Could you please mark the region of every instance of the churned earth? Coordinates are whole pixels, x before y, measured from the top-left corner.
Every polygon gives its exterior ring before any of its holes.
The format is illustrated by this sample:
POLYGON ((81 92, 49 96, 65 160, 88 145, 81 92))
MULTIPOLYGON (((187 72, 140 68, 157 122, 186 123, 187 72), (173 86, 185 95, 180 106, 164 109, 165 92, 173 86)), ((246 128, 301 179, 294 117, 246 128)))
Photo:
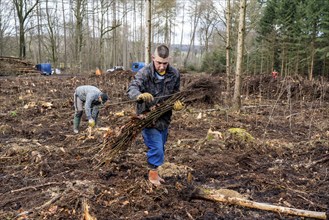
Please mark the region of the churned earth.
POLYGON ((7 219, 157 219, 306 219, 299 216, 247 207, 226 202, 210 201, 201 197, 195 189, 216 190, 230 192, 229 196, 242 198, 256 202, 320 213, 325 213, 329 208, 329 90, 327 81, 309 81, 296 77, 279 78, 274 80, 269 76, 255 76, 245 77, 243 81, 242 97, 243 107, 239 113, 230 111, 227 107, 230 99, 225 99, 225 79, 219 76, 206 76, 202 74, 186 73, 182 75, 182 89, 195 80, 210 77, 217 85, 215 96, 201 99, 189 104, 181 112, 174 112, 166 149, 166 162, 160 171, 166 182, 161 188, 156 188, 147 182, 146 149, 139 133, 133 143, 105 164, 100 165, 97 153, 104 146, 108 131, 118 131, 134 114, 134 103, 127 98, 126 91, 133 74, 127 70, 99 76, 90 73, 81 75, 67 74, 44 76, 36 74, 0 77, 0 208, 0 219, 7 219), (109 102, 101 109, 98 127, 89 136, 85 117, 81 124, 82 131, 77 135, 73 133, 73 95, 75 87, 85 84, 95 85, 109 94, 109 102))

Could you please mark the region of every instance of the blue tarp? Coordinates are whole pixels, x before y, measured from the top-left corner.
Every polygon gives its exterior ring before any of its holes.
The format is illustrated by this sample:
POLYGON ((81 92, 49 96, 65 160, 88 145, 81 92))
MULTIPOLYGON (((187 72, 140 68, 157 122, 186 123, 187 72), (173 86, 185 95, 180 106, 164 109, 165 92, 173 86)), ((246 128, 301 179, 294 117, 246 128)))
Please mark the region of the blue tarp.
POLYGON ((47 75, 51 75, 52 73, 52 68, 50 63, 40 63, 42 64, 38 64, 35 66, 37 70, 38 70, 42 73, 40 74, 47 75))
POLYGON ((146 65, 145 64, 144 62, 134 62, 132 65, 132 70, 133 72, 137 72, 146 65))

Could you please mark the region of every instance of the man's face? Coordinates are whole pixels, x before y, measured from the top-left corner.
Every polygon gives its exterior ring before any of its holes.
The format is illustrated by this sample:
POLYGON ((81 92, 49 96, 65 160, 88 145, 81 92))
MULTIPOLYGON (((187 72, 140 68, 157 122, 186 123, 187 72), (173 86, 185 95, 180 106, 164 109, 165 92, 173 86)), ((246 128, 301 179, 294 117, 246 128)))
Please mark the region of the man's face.
POLYGON ((99 96, 98 99, 99 103, 102 105, 106 104, 105 103, 104 101, 103 103, 103 100, 101 96, 99 96))
POLYGON ((169 63, 169 57, 165 58, 162 58, 158 56, 154 56, 152 57, 153 59, 154 65, 157 72, 160 73, 165 71, 169 63))

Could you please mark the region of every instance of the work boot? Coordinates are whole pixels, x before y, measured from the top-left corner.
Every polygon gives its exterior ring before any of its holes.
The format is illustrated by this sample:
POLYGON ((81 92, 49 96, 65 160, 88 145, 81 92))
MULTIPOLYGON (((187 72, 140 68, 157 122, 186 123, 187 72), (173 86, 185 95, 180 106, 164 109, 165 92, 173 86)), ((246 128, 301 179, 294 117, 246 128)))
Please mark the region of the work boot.
POLYGON ((76 114, 74 117, 73 125, 73 129, 74 133, 78 133, 79 131, 79 127, 81 119, 81 117, 78 117, 76 114))
POLYGON ((163 180, 160 176, 159 178, 158 171, 156 170, 150 170, 148 176, 150 182, 156 186, 160 186, 161 184, 161 182, 165 182, 164 179, 163 180))

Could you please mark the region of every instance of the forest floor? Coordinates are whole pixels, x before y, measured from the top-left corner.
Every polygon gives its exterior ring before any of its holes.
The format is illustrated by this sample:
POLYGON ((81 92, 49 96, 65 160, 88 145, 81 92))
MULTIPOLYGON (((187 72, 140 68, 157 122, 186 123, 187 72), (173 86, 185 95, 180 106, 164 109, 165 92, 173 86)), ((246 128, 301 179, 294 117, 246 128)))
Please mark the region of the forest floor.
MULTIPOLYGON (((36 74, 0 77, 0 215, 0 219, 150 219, 300 219, 304 217, 259 209, 200 199, 192 192, 193 187, 214 190, 225 190, 237 196, 256 202, 323 213, 329 209, 329 88, 327 81, 309 81, 299 78, 279 78, 274 80, 269 76, 246 77, 243 84, 242 95, 243 108, 239 114, 228 110, 224 97, 224 88, 225 82, 220 76, 208 76, 218 84, 214 97, 209 97, 189 104, 181 112, 174 112, 167 144, 165 163, 160 172, 166 182, 159 188, 150 185, 147 179, 146 149, 140 134, 126 150, 118 153, 114 159, 102 166, 96 166, 95 155, 104 142, 104 135, 107 129, 117 130, 134 114, 134 103, 129 101, 126 95, 127 86, 132 76, 132 72, 126 71, 97 76, 93 74, 77 75, 62 75, 43 76, 36 74), (95 85, 109 94, 109 102, 101 109, 98 127, 93 132, 93 138, 88 138, 86 118, 81 123, 82 131, 78 134, 73 134, 73 95, 75 87, 85 84, 95 85), (248 133, 236 136, 228 131, 233 128, 242 128, 248 133)), ((182 89, 193 80, 208 77, 203 74, 191 74, 187 73, 182 75, 182 89)))

